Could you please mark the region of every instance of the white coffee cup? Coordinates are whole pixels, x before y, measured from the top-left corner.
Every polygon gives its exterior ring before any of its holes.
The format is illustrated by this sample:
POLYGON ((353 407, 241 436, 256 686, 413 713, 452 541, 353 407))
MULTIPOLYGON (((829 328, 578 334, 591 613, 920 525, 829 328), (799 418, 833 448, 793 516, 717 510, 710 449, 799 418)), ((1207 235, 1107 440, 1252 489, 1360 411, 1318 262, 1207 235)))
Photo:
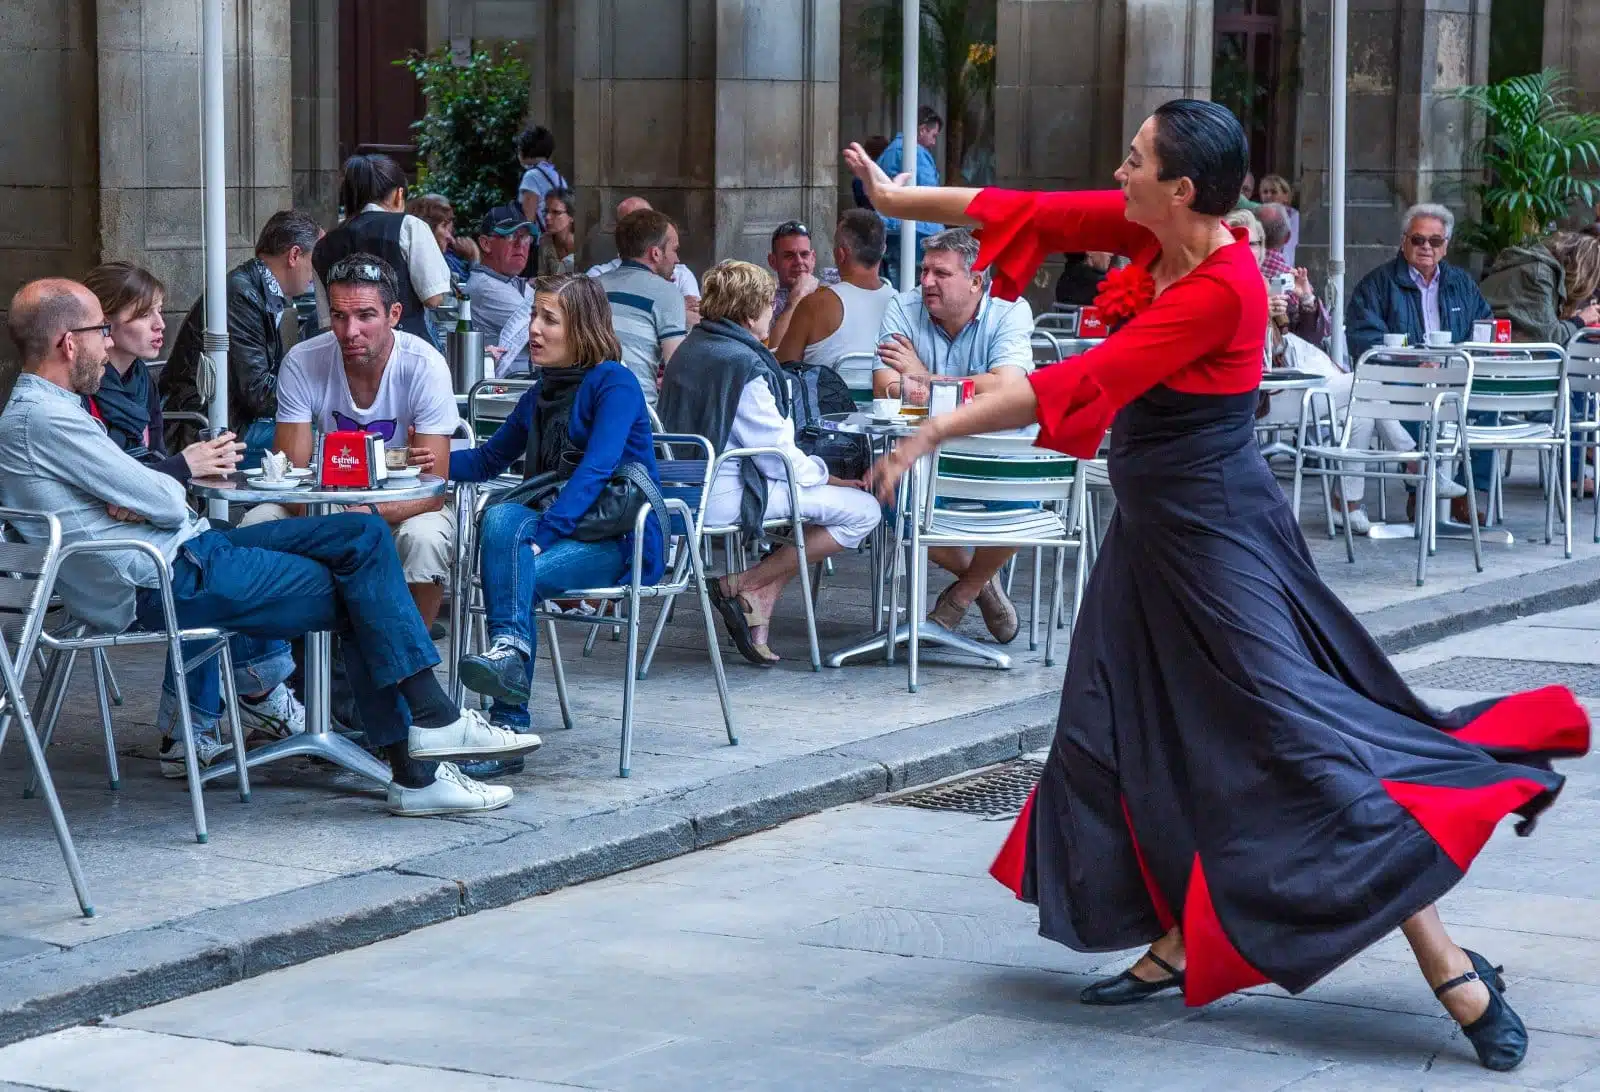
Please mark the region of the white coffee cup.
POLYGON ((1425 338, 1428 347, 1447 347, 1453 344, 1451 332, 1446 330, 1427 331, 1425 338))
POLYGON ((1383 346, 1389 348, 1401 348, 1405 347, 1407 339, 1407 335, 1400 333, 1387 333, 1383 335, 1383 346))
POLYGON ((896 417, 900 412, 903 400, 896 398, 877 398, 872 401, 872 416, 880 419, 896 417))

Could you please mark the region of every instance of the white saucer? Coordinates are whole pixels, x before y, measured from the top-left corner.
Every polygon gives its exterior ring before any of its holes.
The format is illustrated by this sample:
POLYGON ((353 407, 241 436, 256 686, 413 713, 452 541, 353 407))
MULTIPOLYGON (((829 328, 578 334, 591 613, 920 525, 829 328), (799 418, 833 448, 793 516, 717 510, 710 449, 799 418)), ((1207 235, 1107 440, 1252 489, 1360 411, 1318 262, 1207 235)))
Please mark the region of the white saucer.
MULTIPOLYGON (((297 480, 309 478, 313 472, 308 468, 291 468, 286 471, 286 477, 291 480, 297 480)), ((264 473, 261 467, 244 470, 244 475, 248 478, 258 478, 264 473)))
POLYGON ((273 491, 282 491, 296 489, 302 484, 302 480, 290 479, 278 481, 258 480, 252 483, 252 488, 273 491))
POLYGON ((420 466, 408 466, 401 469, 389 468, 387 472, 388 479, 407 479, 419 477, 423 471, 420 466))

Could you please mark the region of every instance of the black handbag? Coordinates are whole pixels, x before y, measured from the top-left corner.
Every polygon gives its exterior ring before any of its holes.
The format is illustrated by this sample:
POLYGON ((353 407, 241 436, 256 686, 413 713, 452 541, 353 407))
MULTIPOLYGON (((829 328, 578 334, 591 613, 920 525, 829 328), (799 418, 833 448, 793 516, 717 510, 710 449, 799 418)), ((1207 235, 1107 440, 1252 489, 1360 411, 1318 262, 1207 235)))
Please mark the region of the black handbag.
MULTIPOLYGON (((591 506, 577 522, 568 538, 584 542, 610 541, 633 533, 639 511, 647 504, 652 508, 664 535, 670 526, 664 498, 645 466, 637 461, 627 461, 618 465, 591 506)), ((561 452, 557 469, 532 476, 494 498, 490 504, 515 503, 542 513, 552 505, 582 461, 583 453, 569 444, 561 452)), ((536 467, 539 442, 536 412, 530 423, 524 458, 525 467, 536 467)))

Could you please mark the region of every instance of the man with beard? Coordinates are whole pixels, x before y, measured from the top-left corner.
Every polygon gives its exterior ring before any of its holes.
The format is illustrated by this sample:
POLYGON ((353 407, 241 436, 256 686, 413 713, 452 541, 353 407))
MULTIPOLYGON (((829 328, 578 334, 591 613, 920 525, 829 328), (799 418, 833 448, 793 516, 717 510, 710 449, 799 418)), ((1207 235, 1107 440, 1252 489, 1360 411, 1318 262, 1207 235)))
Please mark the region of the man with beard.
MULTIPOLYGON (((386 806, 397 815, 422 816, 493 810, 510 802, 511 790, 472 782, 444 759, 506 758, 538 747, 538 737, 504 731, 450 702, 432 671, 440 659, 408 596, 388 527, 376 516, 357 514, 280 521, 220 532, 189 510, 182 485, 121 451, 79 401, 97 391, 107 356, 108 327, 97 297, 75 281, 52 279, 28 283, 11 299, 8 324, 24 367, 0 420, 0 505, 58 515, 64 545, 113 539, 147 541, 168 561, 179 625, 230 630, 236 664, 250 663, 310 630, 343 631, 352 682, 369 741, 386 757, 394 774, 386 806)), ((148 554, 75 555, 63 561, 55 587, 72 616, 103 632, 163 625, 157 568, 148 554)), ((219 688, 215 658, 189 673, 191 694, 219 688)))
MULTIPOLYGON (((402 313, 396 272, 378 257, 357 253, 339 261, 329 271, 327 284, 331 330, 296 346, 286 356, 280 372, 274 449, 286 454, 295 466, 307 466, 313 456, 314 432, 363 431, 379 435, 387 448, 426 448, 438 466, 448 465, 450 438, 460 424, 448 366, 429 341, 396 328, 402 313)), ((362 506, 384 519, 393 530, 403 572, 425 624, 433 625, 453 561, 454 509, 443 497, 362 506)), ((250 511, 242 526, 287 517, 292 511, 284 505, 263 504, 250 511)))

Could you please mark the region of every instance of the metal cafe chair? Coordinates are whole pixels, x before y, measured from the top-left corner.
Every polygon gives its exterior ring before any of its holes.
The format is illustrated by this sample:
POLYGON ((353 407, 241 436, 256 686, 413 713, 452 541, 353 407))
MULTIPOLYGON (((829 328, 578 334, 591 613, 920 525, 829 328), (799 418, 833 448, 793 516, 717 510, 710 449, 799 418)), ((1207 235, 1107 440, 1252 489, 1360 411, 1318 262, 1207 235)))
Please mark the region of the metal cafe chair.
MULTIPOLYGON (((47 762, 45 752, 26 699, 18 665, 28 662, 23 656, 13 660, 6 638, 0 635, 0 751, 14 721, 17 725, 35 778, 42 792, 54 832, 83 916, 93 918, 95 910, 47 762)), ((10 579, 0 579, 0 610, 23 616, 23 634, 36 615, 42 616, 50 602, 41 579, 50 569, 61 549, 60 521, 53 515, 10 514, 35 522, 41 540, 33 543, 8 541, 0 542, 0 568, 10 579)))
POLYGON ((1538 454, 1546 493, 1545 543, 1551 543, 1558 509, 1563 523, 1565 556, 1571 558, 1570 481, 1570 400, 1568 392, 1568 354, 1563 346, 1549 343, 1468 344, 1459 347, 1472 359, 1473 375, 1467 410, 1517 415, 1498 424, 1466 424, 1467 438, 1472 449, 1489 449, 1496 453, 1490 483, 1485 483, 1490 495, 1489 521, 1494 524, 1503 513, 1504 453, 1530 449, 1538 454), (1533 418, 1549 416, 1548 422, 1533 418))
MULTIPOLYGON (((1579 471, 1577 484, 1582 484, 1584 467, 1590 453, 1600 452, 1600 330, 1586 329, 1579 332, 1567 345, 1567 370, 1570 410, 1569 431, 1572 444, 1579 453, 1579 471)), ((1593 541, 1600 544, 1600 487, 1595 491, 1593 541)))
MULTIPOLYGON (((250 792, 244 736, 239 722, 228 631, 212 627, 182 627, 177 623, 169 564, 153 543, 137 540, 82 541, 62 546, 58 521, 50 515, 0 507, 0 521, 18 530, 26 545, 45 543, 46 553, 34 571, 11 570, 12 580, 0 580, 0 607, 27 604, 15 662, 27 662, 40 647, 48 653, 48 663, 36 706, 47 713, 41 725, 41 744, 48 747, 61 712, 72 663, 79 653, 137 645, 166 644, 174 676, 179 723, 185 748, 186 770, 197 843, 206 844, 208 836, 185 674, 213 657, 217 657, 237 767, 241 802, 249 802, 250 792), (85 626, 70 619, 53 633, 44 627, 62 562, 74 556, 101 556, 127 552, 146 554, 155 567, 163 611, 163 628, 110 634, 90 634, 85 626), (184 657, 184 641, 203 642, 200 653, 191 658, 184 657)), ((115 781, 114 745, 102 676, 97 673, 97 689, 106 735, 106 745, 115 781)), ((5 551, 20 544, 4 543, 5 551)))
MULTIPOLYGON (((1298 514, 1304 474, 1320 477, 1332 535, 1331 478, 1351 477, 1412 482, 1419 488, 1415 532, 1418 544, 1416 584, 1424 585, 1427 558, 1436 548, 1438 468, 1458 456, 1465 462, 1469 497, 1473 487, 1470 463, 1472 436, 1466 425, 1466 408, 1473 382, 1474 362, 1460 347, 1405 349, 1382 347, 1369 350, 1356 363, 1349 404, 1337 445, 1302 444, 1296 451, 1292 511, 1298 514), (1421 434, 1415 453, 1350 446, 1355 422, 1358 418, 1418 423, 1421 434), (1404 469, 1411 461, 1419 465, 1416 473, 1404 469), (1399 469, 1387 470, 1383 464, 1398 462, 1399 469)), ((1302 407, 1302 431, 1315 398, 1327 399, 1326 416, 1335 418, 1331 393, 1315 392, 1302 407)), ((1483 571, 1480 531, 1475 519, 1469 521, 1476 569, 1483 571)), ((1353 564, 1355 556, 1350 520, 1342 520, 1348 560, 1353 564)))
MULTIPOLYGON (((624 626, 627 644, 618 776, 630 775, 637 682, 643 680, 667 619, 667 609, 679 595, 692 592, 698 597, 704 620, 710 658, 730 746, 738 741, 714 619, 707 592, 702 558, 698 545, 702 537, 701 516, 710 487, 711 444, 701 436, 659 433, 655 438, 658 447, 678 452, 693 449, 705 458, 658 462, 671 527, 664 528, 668 538, 668 569, 660 582, 654 585, 641 583, 644 522, 652 509, 641 509, 636 524, 632 573, 628 583, 610 587, 566 589, 553 598, 621 603, 623 613, 584 615, 558 610, 548 601, 535 608, 535 617, 543 622, 564 727, 571 730, 573 721, 557 626, 562 623, 591 627, 624 626), (654 599, 661 603, 645 657, 641 658, 640 639, 643 602, 654 599)), ((467 615, 482 615, 482 585, 477 573, 477 553, 482 544, 474 532, 459 593, 467 615)), ((509 487, 507 482, 462 484, 460 490, 468 496, 464 509, 473 515, 465 522, 476 527, 476 517, 494 493, 509 487)), ((463 625, 459 655, 471 648, 476 628, 463 625)), ((451 678, 458 694, 459 679, 451 678)))
MULTIPOLYGON (((1074 614, 1087 581, 1089 556, 1084 547, 1084 514, 1087 480, 1079 459, 1037 449, 1029 429, 1010 433, 993 433, 947 442, 917 469, 918 478, 931 470, 933 477, 915 503, 901 517, 900 545, 909 552, 908 595, 912 618, 908 628, 908 690, 917 692, 922 624, 927 594, 928 571, 927 550, 939 546, 1039 548, 1055 550, 1054 583, 1046 632, 1046 665, 1053 665, 1056 623, 1063 610, 1065 549, 1079 549, 1074 582, 1074 614), (1039 501, 1041 508, 967 511, 958 506, 963 501, 1039 501), (957 506, 939 507, 939 499, 958 502, 957 506)), ((988 660, 1003 669, 1010 667, 1010 657, 991 646, 968 641, 958 635, 939 632, 937 642, 988 660)), ((1041 609, 1040 581, 1035 582, 1033 604, 1036 627, 1041 609)), ((891 584, 890 617, 897 616, 899 583, 891 584)))

